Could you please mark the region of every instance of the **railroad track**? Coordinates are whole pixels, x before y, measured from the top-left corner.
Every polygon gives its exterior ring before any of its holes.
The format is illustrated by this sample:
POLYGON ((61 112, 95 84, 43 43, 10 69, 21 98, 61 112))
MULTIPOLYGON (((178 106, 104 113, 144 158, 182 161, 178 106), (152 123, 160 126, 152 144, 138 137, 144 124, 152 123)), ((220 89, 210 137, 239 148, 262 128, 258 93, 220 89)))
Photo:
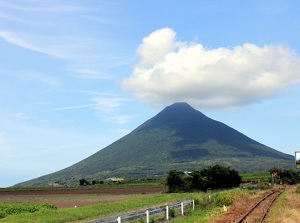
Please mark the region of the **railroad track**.
POLYGON ((276 199, 284 190, 282 189, 280 190, 274 191, 270 193, 263 198, 252 207, 243 217, 236 222, 237 223, 262 223, 265 218, 268 211, 276 199))

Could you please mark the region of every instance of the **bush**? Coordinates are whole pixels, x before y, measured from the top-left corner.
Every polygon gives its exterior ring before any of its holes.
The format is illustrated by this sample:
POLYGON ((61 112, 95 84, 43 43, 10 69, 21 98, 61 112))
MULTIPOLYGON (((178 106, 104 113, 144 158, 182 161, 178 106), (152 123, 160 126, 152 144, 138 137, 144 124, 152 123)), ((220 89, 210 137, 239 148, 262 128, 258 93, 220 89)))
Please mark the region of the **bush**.
POLYGON ((265 181, 262 181, 258 183, 256 188, 263 190, 267 189, 271 187, 269 183, 265 181))
POLYGON ((4 211, 0 210, 0 219, 3 218, 7 217, 6 216, 6 213, 4 211))
POLYGON ((176 210, 174 209, 170 209, 169 211, 169 215, 172 219, 173 218, 176 216, 176 210))
POLYGON ((23 213, 33 213, 38 211, 48 209, 46 210, 53 209, 57 209, 57 207, 53 205, 49 204, 33 205, 35 204, 4 204, 0 205, 0 218, 3 218, 9 215, 15 215, 23 213))
POLYGON ((234 200, 234 195, 230 193, 219 193, 215 195, 214 200, 214 204, 219 207, 222 207, 223 205, 228 206, 232 204, 234 200))
POLYGON ((206 195, 199 193, 201 194, 193 195, 193 198, 196 206, 197 205, 201 207, 201 208, 205 208, 210 204, 209 197, 211 195, 204 194, 206 195))

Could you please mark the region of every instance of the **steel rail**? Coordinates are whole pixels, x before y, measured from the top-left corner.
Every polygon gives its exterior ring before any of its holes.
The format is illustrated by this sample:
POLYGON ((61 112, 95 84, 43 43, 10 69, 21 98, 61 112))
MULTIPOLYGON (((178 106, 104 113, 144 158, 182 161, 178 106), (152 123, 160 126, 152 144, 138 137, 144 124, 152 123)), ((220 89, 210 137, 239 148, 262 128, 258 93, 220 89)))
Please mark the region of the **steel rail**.
POLYGON ((276 199, 283 191, 274 191, 270 193, 264 197, 253 206, 245 215, 240 218, 242 219, 240 219, 235 223, 242 223, 253 211, 254 210, 265 200, 269 197, 275 193, 279 192, 277 196, 273 199, 271 201, 269 205, 261 218, 259 222, 260 223, 263 221, 266 216, 267 213, 269 209, 276 199))
POLYGON ((259 223, 263 223, 262 222, 265 218, 270 208, 275 201, 281 194, 282 192, 283 194, 283 190, 278 192, 280 193, 275 197, 273 199, 268 206, 262 217, 259 222, 259 223))

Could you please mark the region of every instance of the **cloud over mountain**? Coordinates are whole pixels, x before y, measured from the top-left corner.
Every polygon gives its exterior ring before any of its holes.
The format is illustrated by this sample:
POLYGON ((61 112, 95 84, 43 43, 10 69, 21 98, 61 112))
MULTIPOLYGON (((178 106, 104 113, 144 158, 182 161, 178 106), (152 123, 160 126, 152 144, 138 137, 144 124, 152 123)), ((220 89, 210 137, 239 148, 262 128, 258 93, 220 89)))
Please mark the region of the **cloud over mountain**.
POLYGON ((134 67, 132 75, 124 80, 122 84, 124 89, 131 91, 139 100, 161 106, 178 101, 185 101, 202 108, 219 108, 232 107, 254 103, 261 100, 277 96, 281 91, 300 82, 300 57, 291 49, 287 46, 283 45, 265 45, 261 47, 251 43, 247 43, 231 47, 221 47, 213 49, 209 49, 199 43, 190 41, 183 42, 176 39, 176 34, 171 28, 165 28, 155 31, 143 39, 137 50, 140 60, 134 67))

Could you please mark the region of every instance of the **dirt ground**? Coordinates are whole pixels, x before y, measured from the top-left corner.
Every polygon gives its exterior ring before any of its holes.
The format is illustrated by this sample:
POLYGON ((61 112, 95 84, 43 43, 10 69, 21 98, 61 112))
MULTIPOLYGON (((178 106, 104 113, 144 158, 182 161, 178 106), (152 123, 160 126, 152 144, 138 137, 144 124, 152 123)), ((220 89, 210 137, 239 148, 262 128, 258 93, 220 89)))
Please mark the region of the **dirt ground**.
POLYGON ((165 188, 123 188, 121 189, 108 189, 74 190, 60 190, 30 191, 18 191, 0 192, 0 203, 16 203, 20 204, 24 203, 29 204, 29 203, 36 204, 43 204, 45 203, 52 204, 59 208, 64 208, 77 207, 94 204, 101 203, 113 202, 118 201, 129 199, 146 197, 153 196, 153 194, 161 193, 165 188))

